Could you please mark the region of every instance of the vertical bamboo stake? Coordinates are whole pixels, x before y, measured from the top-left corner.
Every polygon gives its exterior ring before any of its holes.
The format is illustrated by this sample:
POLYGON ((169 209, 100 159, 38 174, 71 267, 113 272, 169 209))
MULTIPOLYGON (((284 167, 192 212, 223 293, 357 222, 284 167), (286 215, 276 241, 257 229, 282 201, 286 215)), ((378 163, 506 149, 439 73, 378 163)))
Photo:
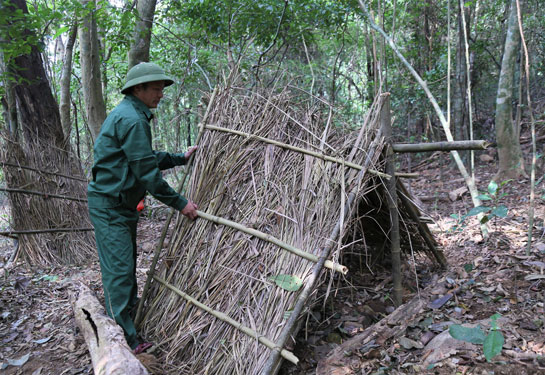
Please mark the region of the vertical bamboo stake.
MULTIPOLYGON (((401 305, 403 294, 401 279, 401 265, 399 224, 399 220, 397 202, 397 193, 396 180, 395 176, 391 175, 392 177, 386 182, 387 190, 387 200, 390 214, 391 226, 390 234, 391 254, 392 268, 393 290, 393 300, 396 307, 401 305)), ((386 140, 386 172, 391 173, 395 171, 394 160, 395 157, 392 148, 392 133, 389 97, 386 97, 382 107, 380 115, 382 130, 386 140)))
MULTIPOLYGON (((466 63, 467 89, 468 110, 469 114, 470 136, 470 140, 474 140, 473 129, 472 104, 471 93, 471 84, 470 67, 469 50, 467 30, 466 22, 465 18, 464 1, 459 1, 461 12, 461 16, 463 32, 464 36, 465 56, 466 63)), ((470 152, 470 171, 472 179, 475 180, 474 152, 472 149, 470 152)))
POLYGON ((532 233, 534 218, 535 181, 536 159, 536 145, 535 122, 530 94, 530 81, 529 56, 522 26, 520 4, 518 0, 516 1, 518 21, 522 47, 524 52, 526 90, 527 96, 527 102, 530 116, 531 124, 532 148, 532 157, 530 189, 530 205, 528 214, 529 218, 528 235, 528 239, 526 251, 526 255, 530 255, 532 239, 532 233))
MULTIPOLYGON (((155 270, 171 220, 177 210, 171 208, 168 216, 162 230, 161 235, 157 243, 155 250, 154 257, 152 261, 140 300, 138 306, 136 316, 134 321, 135 327, 139 326, 143 317, 142 312, 143 306, 153 278, 155 270)), ((204 131, 204 126, 218 90, 217 85, 211 96, 208 106, 199 126, 199 133, 195 143, 197 146, 204 131)), ((186 164, 186 171, 178 187, 177 192, 180 193, 183 188, 187 177, 190 173, 190 168, 193 162, 195 154, 192 154, 189 160, 186 164)))

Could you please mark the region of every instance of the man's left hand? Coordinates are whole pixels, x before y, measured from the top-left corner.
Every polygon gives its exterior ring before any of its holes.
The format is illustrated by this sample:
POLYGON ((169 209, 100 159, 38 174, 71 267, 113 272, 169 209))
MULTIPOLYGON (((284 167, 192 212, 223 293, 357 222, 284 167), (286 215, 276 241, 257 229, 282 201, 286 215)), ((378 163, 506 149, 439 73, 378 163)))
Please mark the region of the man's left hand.
POLYGON ((186 160, 189 160, 190 156, 197 150, 198 146, 192 146, 186 151, 184 155, 186 160))

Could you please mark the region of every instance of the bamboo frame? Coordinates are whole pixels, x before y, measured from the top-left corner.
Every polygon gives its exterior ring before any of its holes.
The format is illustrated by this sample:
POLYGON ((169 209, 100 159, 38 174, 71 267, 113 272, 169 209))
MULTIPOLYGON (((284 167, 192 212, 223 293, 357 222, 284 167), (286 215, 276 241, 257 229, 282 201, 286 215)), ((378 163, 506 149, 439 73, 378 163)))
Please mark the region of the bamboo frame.
MULTIPOLYGON (((385 183, 387 191, 387 203, 389 210, 391 225, 391 229, 389 234, 392 269, 393 301, 396 307, 402 305, 403 291, 401 277, 401 248, 400 243, 399 220, 397 190, 395 177, 389 180, 385 183)), ((389 97, 386 97, 380 112, 381 127, 385 137, 387 144, 385 152, 386 164, 386 171, 391 174, 394 170, 395 156, 392 145, 392 132, 390 106, 389 101, 389 97)))
POLYGON ((14 237, 19 234, 40 234, 45 233, 70 232, 74 232, 93 231, 93 228, 56 228, 52 229, 32 230, 25 230, 1 231, 0 236, 14 237))
POLYGON ((426 152, 461 150, 484 150, 488 147, 488 143, 484 140, 469 140, 467 141, 434 142, 419 143, 415 144, 402 144, 400 143, 391 145, 394 152, 399 153, 426 152))
MULTIPOLYGON (((244 225, 219 217, 201 211, 197 211, 198 217, 223 225, 230 227, 274 244, 296 255, 315 263, 319 263, 319 257, 313 254, 304 251, 288 244, 272 236, 252 228, 245 227, 244 225)), ((347 267, 333 262, 329 260, 326 260, 324 266, 334 271, 340 272, 344 275, 348 273, 348 269, 347 267)))
MULTIPOLYGON (((361 171, 364 167, 360 165, 341 159, 336 158, 317 152, 297 147, 284 143, 276 141, 263 137, 251 134, 236 130, 220 127, 213 125, 205 125, 206 129, 219 131, 233 134, 245 137, 249 139, 255 139, 280 147, 301 153, 313 156, 320 159, 333 162, 339 164, 361 171)), ((383 178, 389 179, 390 175, 371 169, 367 169, 368 172, 383 178)))
POLYGON ((45 174, 48 174, 65 178, 88 183, 87 182, 89 181, 85 178, 81 177, 69 176, 64 174, 39 170, 39 169, 26 166, 19 165, 3 161, 0 161, 1 166, 5 166, 24 169, 33 171, 45 174))
POLYGON ((10 188, 0 187, 0 191, 3 191, 11 193, 17 193, 33 195, 41 196, 45 198, 55 198, 75 201, 82 202, 87 202, 87 199, 60 195, 43 193, 44 192, 31 191, 22 189, 18 189, 10 188))
POLYGON ((157 276, 153 276, 154 279, 197 307, 207 312, 222 321, 229 324, 250 337, 257 339, 260 343, 271 349, 280 350, 280 355, 284 358, 296 365, 298 364, 299 360, 292 352, 282 349, 269 339, 265 337, 248 327, 247 327, 231 318, 224 313, 213 309, 200 302, 197 300, 161 278, 157 276))

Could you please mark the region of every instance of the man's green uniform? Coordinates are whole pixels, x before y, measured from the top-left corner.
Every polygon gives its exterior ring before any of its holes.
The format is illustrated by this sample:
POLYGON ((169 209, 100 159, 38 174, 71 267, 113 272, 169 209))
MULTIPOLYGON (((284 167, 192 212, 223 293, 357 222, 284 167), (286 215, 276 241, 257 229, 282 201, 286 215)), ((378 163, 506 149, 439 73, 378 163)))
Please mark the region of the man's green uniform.
POLYGON ((88 187, 88 203, 90 216, 94 227, 101 268, 106 308, 107 312, 124 330, 128 344, 133 349, 139 344, 130 311, 137 304, 136 263, 136 230, 138 219, 137 205, 147 191, 160 201, 180 211, 187 205, 187 200, 172 189, 162 177, 160 170, 171 168, 186 163, 185 154, 174 154, 152 151, 150 123, 153 116, 148 107, 135 96, 127 95, 122 101, 108 116, 103 124, 94 146, 95 163, 92 169, 92 181, 88 187))

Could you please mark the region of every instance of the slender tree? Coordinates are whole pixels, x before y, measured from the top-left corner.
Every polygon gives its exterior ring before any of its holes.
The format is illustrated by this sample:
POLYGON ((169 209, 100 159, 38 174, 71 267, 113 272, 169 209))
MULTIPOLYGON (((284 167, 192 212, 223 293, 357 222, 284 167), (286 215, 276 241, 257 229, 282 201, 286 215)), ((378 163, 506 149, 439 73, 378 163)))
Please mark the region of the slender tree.
POLYGON ((71 108, 70 97, 70 81, 72 70, 72 59, 73 49, 77 35, 77 22, 74 22, 70 30, 68 39, 65 50, 64 57, 63 66, 61 74, 61 80, 60 84, 61 88, 60 101, 60 119, 66 143, 69 143, 71 130, 70 112, 71 108))
POLYGON ((100 62, 100 55, 95 14, 96 10, 96 0, 80 0, 85 10, 81 25, 78 30, 79 35, 81 68, 83 93, 88 123, 93 139, 97 137, 102 124, 106 117, 106 109, 101 85, 100 62))
POLYGON ((522 175, 526 175, 520 144, 518 126, 513 120, 512 102, 513 98, 514 82, 515 71, 517 66, 517 58, 520 48, 520 34, 518 30, 516 0, 511 0, 507 31, 496 100, 496 114, 495 119, 499 161, 499 168, 494 180, 499 181, 520 177, 522 175))
POLYGON ((149 62, 150 54, 150 47, 154 14, 156 6, 156 0, 138 0, 137 5, 138 18, 136 24, 133 39, 129 53, 129 69, 140 62, 149 62))

